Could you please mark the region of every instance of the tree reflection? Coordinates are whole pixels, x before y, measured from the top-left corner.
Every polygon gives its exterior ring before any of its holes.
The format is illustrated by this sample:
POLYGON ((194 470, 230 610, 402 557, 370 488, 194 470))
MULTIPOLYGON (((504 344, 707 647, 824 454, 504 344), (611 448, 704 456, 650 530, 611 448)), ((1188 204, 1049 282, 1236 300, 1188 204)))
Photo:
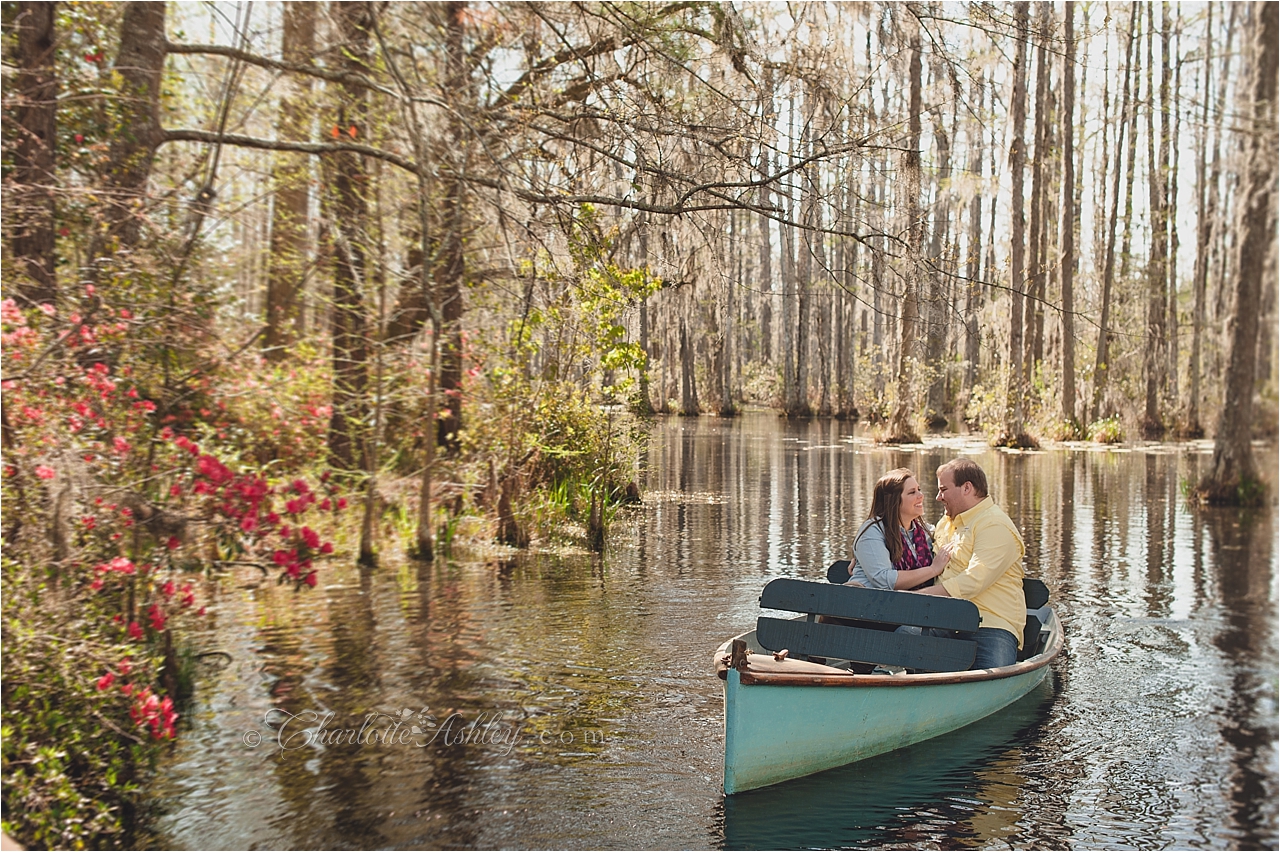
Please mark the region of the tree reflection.
POLYGON ((1276 783, 1275 772, 1277 732, 1274 697, 1267 687, 1273 684, 1277 667, 1274 601, 1275 528, 1273 516, 1248 510, 1202 509, 1196 519, 1208 529, 1225 618, 1224 628, 1215 638, 1215 645, 1227 656, 1232 687, 1222 719, 1221 736, 1232 748, 1231 815, 1239 848, 1275 848, 1277 842, 1276 783))

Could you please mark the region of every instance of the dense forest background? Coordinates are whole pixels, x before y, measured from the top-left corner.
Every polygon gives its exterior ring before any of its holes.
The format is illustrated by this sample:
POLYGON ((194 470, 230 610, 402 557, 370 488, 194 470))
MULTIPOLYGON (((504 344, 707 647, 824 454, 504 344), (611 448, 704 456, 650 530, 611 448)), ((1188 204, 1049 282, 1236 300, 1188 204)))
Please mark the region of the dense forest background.
POLYGON ((983 430, 995 444, 1023 448, 1044 440, 1214 437, 1213 474, 1188 488, 1208 500, 1254 501, 1262 492, 1248 445, 1277 427, 1276 5, 1264 3, 162 3, 3 3, 5 722, 5 825, 31 842, 63 845, 128 836, 130 796, 154 739, 172 738, 185 670, 171 620, 200 613, 193 578, 246 562, 304 589, 326 559, 350 555, 371 566, 389 545, 429 560, 461 535, 519 545, 564 534, 598 550, 615 506, 634 498, 634 448, 651 413, 732 415, 751 404, 789 416, 864 419, 882 442, 916 442, 927 430, 983 430), (117 743, 92 757, 53 749, 73 736, 117 743), (49 628, 50 602, 75 615, 49 628))

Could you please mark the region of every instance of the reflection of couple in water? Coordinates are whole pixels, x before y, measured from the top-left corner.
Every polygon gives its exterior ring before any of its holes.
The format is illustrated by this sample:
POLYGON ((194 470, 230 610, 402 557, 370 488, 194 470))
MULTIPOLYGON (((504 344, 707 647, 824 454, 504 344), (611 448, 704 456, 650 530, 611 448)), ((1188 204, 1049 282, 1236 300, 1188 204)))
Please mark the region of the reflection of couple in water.
POLYGON ((885 590, 901 590, 970 600, 977 606, 981 617, 974 670, 1014 664, 1021 644, 1027 609, 1022 586, 1024 545, 1019 533, 1005 512, 989 497, 985 472, 972 460, 957 458, 937 468, 937 500, 945 505, 945 513, 933 530, 923 520, 925 497, 912 471, 898 468, 882 476, 874 486, 871 511, 855 537, 850 584, 885 590))

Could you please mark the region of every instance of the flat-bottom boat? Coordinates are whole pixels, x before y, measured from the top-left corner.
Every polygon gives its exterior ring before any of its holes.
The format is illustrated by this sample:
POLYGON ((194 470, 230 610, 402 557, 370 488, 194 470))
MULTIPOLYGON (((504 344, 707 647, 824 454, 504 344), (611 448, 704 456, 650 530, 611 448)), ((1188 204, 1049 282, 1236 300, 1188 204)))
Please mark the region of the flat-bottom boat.
MULTIPOLYGON (((837 767, 917 743, 966 726, 999 710, 1029 693, 1046 677, 1050 662, 1062 651, 1064 640, 1062 628, 1052 609, 1043 605, 1029 613, 1025 658, 1007 667, 978 670, 856 673, 846 661, 816 662, 763 646, 756 635, 774 620, 762 618, 758 628, 727 641, 716 651, 715 662, 725 690, 725 732, 724 791, 727 796, 837 767)), ((825 624, 812 613, 818 606, 779 607, 809 613, 809 618, 779 623, 799 631, 845 630, 869 635, 874 632, 825 624)), ((882 600, 914 598, 935 602, 943 599, 858 589, 882 600)), ((792 592, 822 585, 783 579, 792 592)), ((780 606, 762 598, 765 606, 780 606)))

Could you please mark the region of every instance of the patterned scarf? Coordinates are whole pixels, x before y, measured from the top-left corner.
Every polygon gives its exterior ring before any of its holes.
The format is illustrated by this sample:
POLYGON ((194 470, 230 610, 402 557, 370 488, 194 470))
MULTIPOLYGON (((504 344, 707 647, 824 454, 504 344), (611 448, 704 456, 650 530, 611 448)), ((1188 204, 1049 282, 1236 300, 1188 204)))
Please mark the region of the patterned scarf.
POLYGON ((904 549, 901 559, 892 566, 898 570, 910 570, 931 565, 933 560, 932 550, 928 534, 922 524, 918 521, 914 521, 910 529, 902 531, 904 549))

